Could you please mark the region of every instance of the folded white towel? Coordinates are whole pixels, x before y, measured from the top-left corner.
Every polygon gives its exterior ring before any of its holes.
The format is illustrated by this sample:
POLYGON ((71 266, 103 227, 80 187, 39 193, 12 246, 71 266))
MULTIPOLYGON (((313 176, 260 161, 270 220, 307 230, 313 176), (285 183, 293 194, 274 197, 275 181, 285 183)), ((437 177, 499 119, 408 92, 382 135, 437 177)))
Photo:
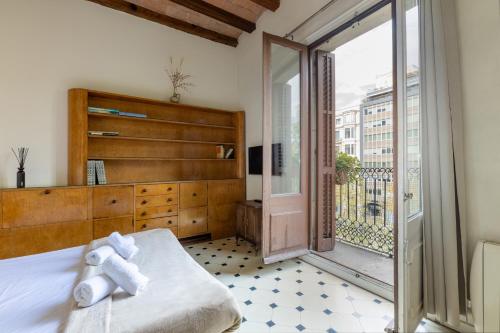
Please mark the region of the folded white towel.
POLYGON ((113 247, 112 247, 108 245, 105 245, 98 248, 87 253, 85 257, 87 265, 93 265, 95 266, 100 265, 111 255, 116 253, 113 247))
POLYGON ((116 254, 112 254, 103 264, 103 272, 107 275, 119 286, 131 295, 136 295, 145 289, 149 280, 148 278, 139 272, 136 265, 126 262, 123 258, 116 254))
POLYGON ((73 291, 73 295, 79 307, 87 307, 93 305, 112 293, 117 288, 117 284, 111 279, 108 276, 101 274, 80 282, 73 291))
POLYGON ((123 236, 117 232, 113 232, 107 239, 108 243, 114 248, 117 253, 127 260, 134 256, 139 250, 137 246, 135 246, 135 241, 133 237, 129 236, 123 236))

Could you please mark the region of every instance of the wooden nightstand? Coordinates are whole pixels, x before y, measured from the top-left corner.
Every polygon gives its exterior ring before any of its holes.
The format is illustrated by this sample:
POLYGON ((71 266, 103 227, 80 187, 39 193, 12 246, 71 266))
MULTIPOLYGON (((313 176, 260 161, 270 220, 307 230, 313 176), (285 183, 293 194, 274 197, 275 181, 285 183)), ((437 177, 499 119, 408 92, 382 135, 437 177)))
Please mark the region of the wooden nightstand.
POLYGON ((241 238, 253 244, 255 249, 256 256, 261 247, 262 223, 262 203, 254 201, 246 201, 238 205, 237 212, 236 239, 237 245, 240 238, 241 238))

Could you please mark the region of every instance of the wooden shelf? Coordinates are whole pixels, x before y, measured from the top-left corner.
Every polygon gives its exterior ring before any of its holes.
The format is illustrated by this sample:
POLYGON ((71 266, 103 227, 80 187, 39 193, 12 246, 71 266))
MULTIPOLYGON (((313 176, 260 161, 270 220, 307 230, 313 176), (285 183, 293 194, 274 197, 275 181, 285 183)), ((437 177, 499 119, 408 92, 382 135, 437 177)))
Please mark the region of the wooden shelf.
POLYGON ((134 121, 141 122, 146 122, 163 123, 177 125, 186 126, 205 127, 223 129, 233 130, 236 128, 233 126, 226 126, 211 124, 204 124, 192 122, 186 122, 167 120, 148 118, 141 118, 122 116, 111 115, 96 113, 88 113, 88 117, 108 118, 120 120, 134 121))
POLYGON ((172 158, 150 157, 95 157, 89 156, 88 159, 91 160, 119 160, 142 161, 235 161, 235 159, 228 159, 206 158, 172 158))
POLYGON ((68 185, 87 185, 87 160, 104 160, 109 185, 122 183, 235 178, 243 179, 245 175, 245 136, 244 111, 226 111, 180 104, 175 104, 135 97, 76 88, 69 90, 69 150, 68 185), (112 109, 128 112, 144 114, 147 118, 140 118, 88 112, 89 107, 112 109), (234 150, 234 159, 217 159, 217 144, 234 150), (118 132, 119 136, 107 136, 89 135, 89 131, 118 132))
POLYGON ((164 142, 179 143, 194 144, 198 144, 219 145, 237 145, 233 142, 221 142, 207 141, 185 140, 168 139, 156 138, 138 137, 122 136, 108 136, 90 135, 87 137, 94 139, 100 139, 123 140, 134 140, 141 141, 164 142))

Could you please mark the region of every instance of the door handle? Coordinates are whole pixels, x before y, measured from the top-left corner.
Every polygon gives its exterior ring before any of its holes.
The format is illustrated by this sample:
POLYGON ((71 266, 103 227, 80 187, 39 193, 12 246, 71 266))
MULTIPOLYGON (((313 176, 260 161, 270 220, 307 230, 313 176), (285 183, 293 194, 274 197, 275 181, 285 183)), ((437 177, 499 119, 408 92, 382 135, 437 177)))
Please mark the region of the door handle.
POLYGON ((409 200, 413 199, 413 193, 404 193, 404 200, 405 202, 409 200))

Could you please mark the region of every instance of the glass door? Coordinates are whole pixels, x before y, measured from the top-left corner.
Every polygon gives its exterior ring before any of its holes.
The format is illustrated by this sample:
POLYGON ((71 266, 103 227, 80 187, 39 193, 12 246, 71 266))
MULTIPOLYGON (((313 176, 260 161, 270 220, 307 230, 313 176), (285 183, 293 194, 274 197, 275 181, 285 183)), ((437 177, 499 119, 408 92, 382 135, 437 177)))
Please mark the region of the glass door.
POLYGON ((308 200, 309 191, 307 177, 308 173, 308 94, 307 47, 283 38, 264 33, 263 38, 264 45, 263 74, 264 99, 263 130, 263 228, 262 243, 264 262, 269 263, 306 254, 308 250, 308 221, 309 217, 308 200))
POLYGON ((397 13, 399 26, 398 33, 398 39, 400 47, 398 51, 398 64, 401 69, 398 78, 399 127, 398 134, 400 158, 398 165, 401 171, 398 178, 399 185, 398 206, 400 211, 399 238, 398 278, 400 282, 398 288, 398 331, 414 332, 423 317, 423 209, 422 201, 421 140, 420 73, 419 8, 419 0, 407 0, 398 2, 397 13))

